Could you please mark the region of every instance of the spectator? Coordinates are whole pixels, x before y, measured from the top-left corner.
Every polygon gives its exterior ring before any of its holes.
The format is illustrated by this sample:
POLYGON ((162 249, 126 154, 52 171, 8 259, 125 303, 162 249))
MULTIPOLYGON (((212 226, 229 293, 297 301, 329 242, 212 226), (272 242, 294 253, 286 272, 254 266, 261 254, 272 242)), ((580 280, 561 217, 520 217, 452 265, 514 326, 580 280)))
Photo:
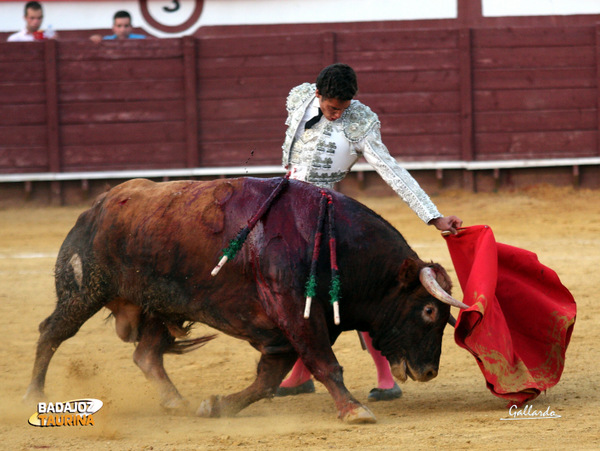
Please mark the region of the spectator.
POLYGON ((121 10, 115 13, 113 17, 113 25, 112 29, 114 34, 102 37, 101 35, 97 34, 90 37, 93 42, 99 42, 103 40, 115 40, 138 39, 145 39, 146 35, 132 33, 131 15, 127 11, 121 10))
POLYGON ((56 38, 55 33, 50 30, 40 31, 40 29, 43 19, 43 12, 41 4, 36 1, 30 1, 25 4, 24 13, 24 17, 26 25, 24 29, 9 36, 7 40, 9 42, 27 42, 40 41, 46 39, 56 38))

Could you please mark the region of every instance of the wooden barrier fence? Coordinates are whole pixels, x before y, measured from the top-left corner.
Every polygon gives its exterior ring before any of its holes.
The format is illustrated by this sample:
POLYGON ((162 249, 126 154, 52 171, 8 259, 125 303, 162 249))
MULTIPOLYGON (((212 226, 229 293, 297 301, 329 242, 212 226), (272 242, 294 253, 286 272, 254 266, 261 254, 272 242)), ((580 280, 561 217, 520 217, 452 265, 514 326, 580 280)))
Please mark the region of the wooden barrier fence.
POLYGON ((40 180, 40 174, 48 174, 48 180, 57 180, 56 174, 99 173, 233 167, 273 169, 279 165, 285 126, 285 99, 290 88, 305 81, 314 81, 321 67, 341 60, 355 67, 359 77, 359 98, 379 114, 384 141, 395 158, 425 169, 435 162, 439 169, 461 167, 468 174, 477 169, 501 169, 501 162, 563 161, 565 166, 597 165, 600 154, 599 78, 600 68, 600 26, 594 25, 576 26, 525 26, 496 28, 402 29, 334 31, 240 36, 209 36, 174 39, 93 43, 83 40, 36 43, 0 43, 0 182, 40 180))

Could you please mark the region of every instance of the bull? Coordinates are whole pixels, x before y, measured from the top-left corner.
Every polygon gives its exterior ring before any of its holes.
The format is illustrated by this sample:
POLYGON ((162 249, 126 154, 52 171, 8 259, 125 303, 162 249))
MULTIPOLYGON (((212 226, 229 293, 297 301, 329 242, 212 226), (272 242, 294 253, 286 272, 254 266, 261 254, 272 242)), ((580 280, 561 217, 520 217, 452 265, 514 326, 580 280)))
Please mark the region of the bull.
POLYGON ((467 307, 450 296, 451 280, 439 264, 422 262, 398 231, 370 209, 341 194, 327 191, 335 208, 337 256, 341 284, 340 321, 337 325, 328 298, 330 250, 324 245, 318 256, 316 293, 308 319, 303 316, 305 285, 311 264, 319 199, 324 191, 303 182, 291 180, 249 234, 242 250, 213 278, 211 271, 229 240, 251 218, 280 183, 281 179, 238 178, 214 181, 180 181, 156 183, 142 178, 125 182, 100 195, 90 209, 81 214, 60 248, 55 268, 56 310, 40 324, 33 376, 24 399, 37 401, 44 396, 45 379, 51 358, 61 343, 76 334, 80 327, 103 307, 112 311, 118 336, 124 341, 136 343, 133 360, 149 380, 157 386, 162 406, 168 409, 184 409, 186 403, 166 373, 163 363, 164 353, 181 353, 197 348, 215 336, 184 339, 192 324, 196 321, 248 342, 261 353, 255 381, 243 391, 225 396, 214 396, 202 402, 196 414, 207 417, 231 416, 260 399, 272 396, 298 356, 334 399, 339 418, 348 423, 376 422, 373 413, 353 396, 344 385, 341 368, 331 348, 336 339, 345 330, 369 331, 375 347, 389 360, 394 376, 403 383, 408 378, 425 382, 437 376, 444 328, 450 317, 450 306, 467 307))

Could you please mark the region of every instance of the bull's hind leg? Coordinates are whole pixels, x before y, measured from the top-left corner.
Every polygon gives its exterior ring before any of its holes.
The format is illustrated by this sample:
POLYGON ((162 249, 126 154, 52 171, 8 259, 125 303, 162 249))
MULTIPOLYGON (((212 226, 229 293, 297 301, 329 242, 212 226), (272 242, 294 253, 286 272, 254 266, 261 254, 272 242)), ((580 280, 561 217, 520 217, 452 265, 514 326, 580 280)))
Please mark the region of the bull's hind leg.
POLYGON ((166 373, 163 363, 163 356, 172 346, 175 340, 162 320, 152 317, 143 317, 139 329, 139 342, 134 352, 133 359, 136 364, 142 371, 148 380, 157 386, 161 401, 161 405, 165 408, 171 410, 185 410, 189 404, 182 397, 166 373))
POLYGON ((57 271, 57 279, 56 283, 58 299, 54 312, 39 325, 40 336, 38 341, 31 382, 24 397, 25 402, 36 402, 44 398, 44 389, 46 376, 49 364, 54 354, 62 342, 75 335, 83 324, 103 307, 104 303, 99 296, 93 297, 83 294, 79 286, 72 277, 65 276, 57 271))
POLYGON ((292 367, 297 357, 296 352, 292 351, 290 353, 282 354, 275 354, 263 353, 258 364, 256 379, 250 386, 240 392, 226 396, 214 396, 202 402, 196 413, 198 416, 207 417, 217 417, 232 416, 251 404, 264 398, 272 397, 283 378, 292 367))

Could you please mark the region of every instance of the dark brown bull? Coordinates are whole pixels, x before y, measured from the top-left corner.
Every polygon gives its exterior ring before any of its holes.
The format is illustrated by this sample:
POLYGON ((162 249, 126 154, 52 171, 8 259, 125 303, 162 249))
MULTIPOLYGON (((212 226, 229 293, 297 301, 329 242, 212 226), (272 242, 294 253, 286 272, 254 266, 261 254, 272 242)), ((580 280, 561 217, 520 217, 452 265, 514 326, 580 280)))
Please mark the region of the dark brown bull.
POLYGON ((228 242, 252 217, 281 180, 244 178, 206 182, 185 181, 158 183, 136 179, 122 184, 99 197, 92 208, 82 213, 62 245, 56 264, 57 307, 40 325, 40 334, 32 378, 25 399, 42 398, 49 361, 61 343, 76 334, 85 321, 105 306, 114 313, 118 337, 137 344, 133 359, 147 377, 158 385, 162 406, 175 409, 186 405, 163 368, 163 353, 181 353, 199 346, 213 337, 177 341, 186 334, 190 322, 201 322, 230 335, 247 341, 261 353, 256 380, 241 392, 204 401, 197 414, 212 417, 234 415, 249 404, 272 395, 299 355, 318 381, 324 384, 334 399, 341 419, 348 422, 375 422, 374 415, 351 395, 344 385, 341 368, 330 346, 343 330, 369 331, 376 347, 388 358, 397 379, 427 381, 437 375, 444 327, 450 316, 450 306, 435 299, 419 280, 428 274, 438 281, 423 278, 436 297, 460 305, 442 290, 450 291, 450 279, 441 266, 422 262, 393 227, 365 206, 332 191, 337 235, 337 259, 341 277, 340 326, 335 325, 328 293, 329 278, 329 249, 324 245, 319 260, 317 291, 309 319, 303 319, 305 285, 309 272, 321 191, 311 185, 292 180, 251 232, 242 251, 213 278, 211 272, 228 242))

